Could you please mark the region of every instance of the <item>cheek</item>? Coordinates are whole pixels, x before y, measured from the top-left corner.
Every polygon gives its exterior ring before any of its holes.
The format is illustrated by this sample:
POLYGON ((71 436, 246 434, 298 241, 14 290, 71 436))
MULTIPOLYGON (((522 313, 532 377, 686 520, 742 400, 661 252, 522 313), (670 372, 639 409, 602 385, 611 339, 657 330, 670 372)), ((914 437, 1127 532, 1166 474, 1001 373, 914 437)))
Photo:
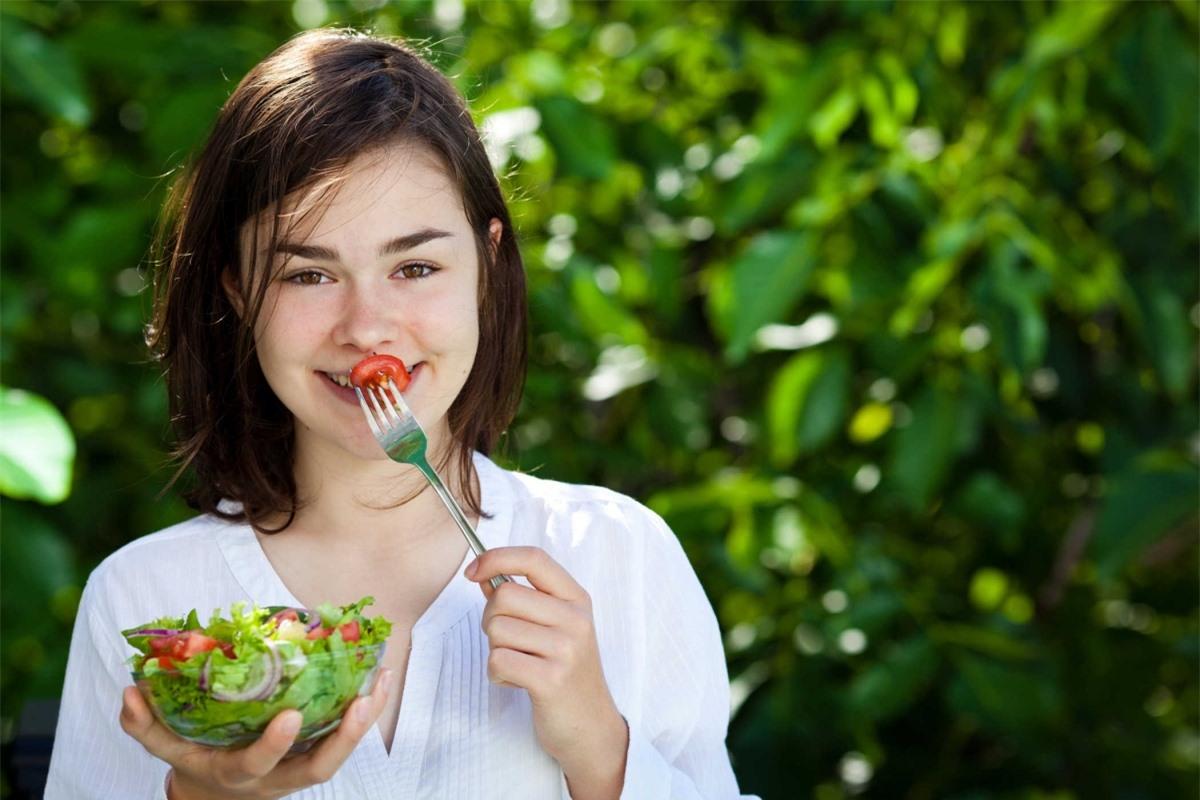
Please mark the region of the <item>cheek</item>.
POLYGON ((445 353, 456 351, 469 353, 473 357, 479 338, 478 311, 473 298, 448 297, 425 306, 420 315, 415 315, 411 320, 411 329, 435 351, 445 353))
POLYGON ((303 352, 306 342, 318 333, 318 315, 302 309, 291 307, 275 298, 268 297, 264 304, 263 312, 256 322, 254 335, 256 348, 264 373, 269 375, 274 365, 287 358, 289 353, 303 352))

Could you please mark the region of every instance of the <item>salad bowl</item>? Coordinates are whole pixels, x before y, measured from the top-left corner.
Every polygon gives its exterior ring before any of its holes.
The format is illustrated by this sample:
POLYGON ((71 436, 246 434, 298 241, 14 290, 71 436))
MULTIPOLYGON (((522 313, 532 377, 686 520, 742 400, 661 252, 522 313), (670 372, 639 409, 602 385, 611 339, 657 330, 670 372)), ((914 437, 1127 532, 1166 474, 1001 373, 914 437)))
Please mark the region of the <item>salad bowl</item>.
POLYGON ((201 626, 194 609, 185 617, 164 617, 121 633, 137 652, 129 660, 133 681, 158 719, 180 737, 208 746, 228 748, 246 745, 258 739, 274 716, 287 709, 300 710, 303 720, 291 751, 304 752, 337 727, 352 700, 371 691, 384 654, 392 623, 382 617, 366 618, 361 611, 374 600, 370 596, 345 607, 323 604, 315 610, 277 606, 248 608, 246 603, 233 604, 229 619, 215 613, 207 626, 201 626))

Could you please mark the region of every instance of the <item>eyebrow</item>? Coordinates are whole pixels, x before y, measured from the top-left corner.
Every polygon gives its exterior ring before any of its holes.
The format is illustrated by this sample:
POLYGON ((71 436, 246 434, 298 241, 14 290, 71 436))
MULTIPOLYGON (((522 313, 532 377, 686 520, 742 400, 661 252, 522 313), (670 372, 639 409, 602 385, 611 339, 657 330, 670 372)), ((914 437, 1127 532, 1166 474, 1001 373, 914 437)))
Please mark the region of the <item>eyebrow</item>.
MULTIPOLYGON (((418 231, 391 239, 383 244, 379 249, 379 257, 398 254, 412 249, 429 241, 441 238, 453 238, 453 234, 443 230, 431 228, 425 228, 418 231)), ((327 261, 338 261, 340 257, 334 248, 283 241, 278 243, 275 252, 289 254, 302 258, 327 261)))

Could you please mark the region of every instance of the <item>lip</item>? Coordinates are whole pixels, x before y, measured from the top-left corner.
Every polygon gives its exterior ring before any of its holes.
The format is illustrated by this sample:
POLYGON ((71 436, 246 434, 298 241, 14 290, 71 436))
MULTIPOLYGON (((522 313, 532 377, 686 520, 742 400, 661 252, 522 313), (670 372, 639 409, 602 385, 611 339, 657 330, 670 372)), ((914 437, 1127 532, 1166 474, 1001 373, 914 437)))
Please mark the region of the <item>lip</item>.
MULTIPOLYGON (((358 399, 353 387, 347 388, 339 385, 332 381, 324 371, 314 371, 314 375, 335 397, 357 409, 359 408, 358 399)), ((410 382, 404 393, 408 394, 424 372, 423 368, 425 362, 419 362, 409 371, 410 382)))

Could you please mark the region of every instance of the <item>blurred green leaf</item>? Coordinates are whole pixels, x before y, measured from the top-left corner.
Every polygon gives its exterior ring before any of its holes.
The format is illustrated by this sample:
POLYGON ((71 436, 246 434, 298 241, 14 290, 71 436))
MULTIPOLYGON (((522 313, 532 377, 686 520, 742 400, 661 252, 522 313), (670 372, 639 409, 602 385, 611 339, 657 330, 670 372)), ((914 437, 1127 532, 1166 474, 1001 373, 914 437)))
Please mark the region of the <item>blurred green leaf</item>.
POLYGON ((898 593, 888 590, 878 590, 864 596, 852 599, 847 610, 842 614, 832 619, 829 624, 829 630, 836 635, 850 629, 860 630, 869 637, 881 636, 892 622, 898 618, 905 610, 903 599, 898 593))
POLYGON ((1010 242, 999 244, 993 251, 987 273, 981 277, 976 288, 978 302, 997 337, 1003 353, 1011 366, 1019 372, 1026 374, 1042 364, 1047 344, 1048 330, 1041 306, 1044 295, 1048 292, 1050 280, 1044 272, 1020 267, 1021 253, 1010 242))
POLYGON ((993 472, 976 472, 965 484, 955 499, 956 506, 964 516, 983 529, 1000 535, 1006 545, 1015 545, 1015 537, 1026 516, 1026 504, 1020 494, 993 472))
POLYGON ((918 636, 887 647, 878 661, 854 678, 849 687, 847 701, 850 713, 856 717, 878 722, 890 719, 908 709, 931 684, 937 671, 939 659, 936 650, 927 638, 918 636))
POLYGON ((25 391, 0 387, 0 493, 13 498, 31 498, 47 504, 59 503, 67 497, 70 491, 75 448, 75 440, 65 420, 55 407, 43 398, 25 391))
POLYGON ((620 305, 618 301, 600 290, 590 270, 578 268, 571 279, 571 293, 572 305, 580 323, 594 341, 600 344, 612 339, 628 344, 646 345, 648 341, 647 332, 639 320, 620 305))
POLYGON ((607 122, 581 103, 565 96, 551 96, 537 99, 535 104, 542 117, 542 127, 554 147, 564 173, 582 178, 602 180, 608 177, 616 162, 616 146, 613 133, 607 122))
POLYGON ((908 425, 896 432, 889 465, 885 475, 893 490, 901 495, 903 503, 913 511, 920 511, 929 504, 948 472, 953 452, 959 410, 957 398, 946 390, 926 386, 916 398, 911 409, 912 419, 908 425))
POLYGON ((1098 572, 1103 579, 1111 580, 1135 558, 1167 532, 1191 519, 1194 527, 1197 513, 1197 498, 1200 493, 1200 473, 1194 468, 1135 468, 1113 478, 1097 520, 1092 549, 1098 572))
POLYGON ((1056 680, 1044 670, 993 661, 969 654, 960 654, 954 659, 959 671, 948 691, 950 704, 957 712, 975 719, 986 727, 1006 733, 1022 731, 1035 732, 1049 728, 1058 722, 1063 712, 1061 688, 1056 680))
POLYGON ((1091 0, 1087 2, 1058 5, 1051 17, 1034 30, 1029 41, 1026 59, 1032 64, 1038 65, 1050 60, 1061 57, 1086 45, 1094 38, 1119 8, 1119 4, 1105 0, 1091 0))
POLYGON ((853 85, 842 85, 828 97, 822 105, 813 113, 808 123, 811 135, 818 148, 826 150, 832 147, 844 131, 851 125, 858 113, 859 107, 859 97, 853 85))
POLYGON ((816 262, 816 237, 807 232, 773 231, 756 236, 732 264, 732 297, 729 312, 733 323, 726 349, 726 357, 735 363, 745 360, 756 332, 764 325, 781 320, 803 294, 816 262))
POLYGON ((800 455, 817 449, 830 440, 839 429, 845 417, 852 366, 845 350, 838 348, 802 353, 794 357, 778 371, 767 398, 767 415, 773 463, 780 467, 789 465, 800 455))
POLYGON ((911 332, 921 317, 957 273, 958 265, 954 259, 944 258, 927 263, 914 272, 910 278, 903 296, 903 305, 894 312, 889 322, 889 331, 896 336, 903 336, 911 332))
MULTIPOLYGON (((760 131, 761 159, 774 162, 788 147, 796 146, 798 137, 809 122, 815 106, 830 89, 835 76, 836 59, 824 57, 808 58, 801 52, 789 51, 787 56, 780 59, 787 62, 783 67, 766 71, 764 77, 768 98, 755 117, 755 128, 760 131)), ((756 35, 752 41, 757 46, 762 38, 767 43, 778 45, 777 41, 756 35)))
POLYGON ((1189 324, 1183 299, 1173 292, 1156 273, 1131 276, 1139 316, 1134 320, 1144 344, 1147 354, 1154 364, 1168 395, 1176 401, 1183 402, 1196 368, 1197 338, 1194 326, 1189 324))
MULTIPOLYGON (((75 584, 77 580, 72 549, 65 537, 36 512, 36 508, 17 502, 5 502, 5 526, 8 532, 0 541, 3 557, 0 561, 7 597, 13 600, 5 603, 5 624, 18 623, 22 632, 31 632, 28 623, 30 617, 42 619, 51 608, 51 601, 60 590, 75 584)), ((39 623, 34 622, 34 631, 39 623)), ((71 618, 62 621, 69 623, 71 618)))
POLYGON ((0 57, 3 65, 3 79, 5 84, 45 111, 78 127, 85 127, 91 122, 92 112, 83 77, 71 54, 35 30, 5 13, 0 19, 0 57))
POLYGON ((1117 47, 1119 69, 1115 88, 1126 97, 1136 129, 1143 137, 1156 161, 1162 163, 1175 152, 1195 165, 1197 156, 1194 141, 1200 122, 1197 118, 1197 90, 1198 66, 1185 39, 1187 35, 1167 8, 1153 7, 1135 21, 1117 47), (1147 92, 1142 89, 1148 82, 1162 87, 1161 91, 1147 92))
POLYGON ((959 65, 963 59, 966 51, 967 39, 968 16, 964 7, 960 5, 956 5, 947 8, 941 19, 937 29, 936 46, 938 55, 942 62, 951 67, 959 65))
POLYGON ((887 88, 879 77, 868 74, 863 77, 859 86, 863 105, 870 120, 870 132, 873 143, 882 148, 891 148, 897 143, 900 130, 900 122, 891 105, 891 100, 887 88))
POLYGON ((80 207, 69 219, 53 240, 40 244, 47 249, 45 258, 58 266, 51 278, 57 288, 74 297, 80 305, 97 299, 106 307, 113 301, 106 291, 118 271, 127 268, 136 268, 148 242, 146 206, 109 206, 80 207))
POLYGON ((1039 649, 1035 644, 1023 642, 1013 637, 1009 631, 994 630, 976 625, 939 623, 929 627, 929 637, 939 645, 960 646, 993 659, 1005 661, 1033 661, 1039 656, 1039 649))
POLYGON ((169 169, 185 160, 188 153, 192 152, 210 126, 213 118, 233 88, 220 83, 200 83, 187 85, 174 90, 160 102, 147 109, 146 140, 158 169, 169 169))
POLYGON ((718 230, 727 234, 736 234, 754 224, 774 221, 784 209, 797 198, 803 196, 811 181, 811 176, 818 159, 812 149, 796 147, 786 150, 779 159, 754 161, 733 181, 731 186, 713 199, 716 206, 715 220, 718 230))

